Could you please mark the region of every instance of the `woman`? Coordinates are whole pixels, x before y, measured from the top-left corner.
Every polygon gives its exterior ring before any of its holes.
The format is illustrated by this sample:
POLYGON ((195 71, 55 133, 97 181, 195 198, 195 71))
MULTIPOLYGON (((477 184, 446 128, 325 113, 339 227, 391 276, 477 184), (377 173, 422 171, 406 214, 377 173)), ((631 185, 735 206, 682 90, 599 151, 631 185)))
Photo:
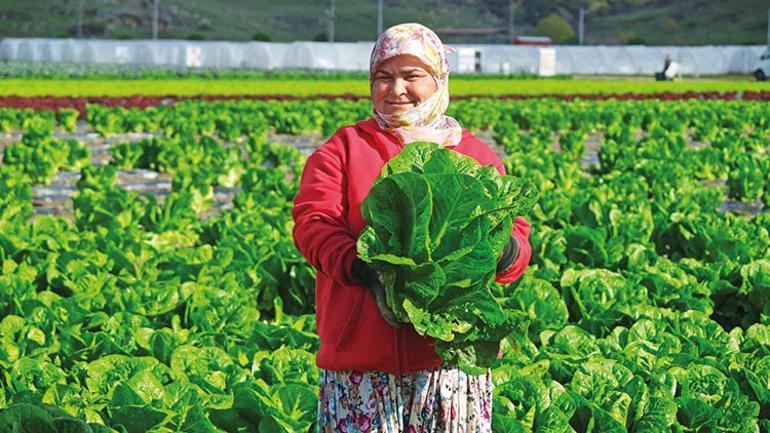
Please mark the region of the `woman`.
MULTIPOLYGON (((420 336, 411 325, 398 323, 385 303, 380 277, 373 269, 356 257, 356 239, 366 225, 360 211, 360 206, 385 163, 399 153, 405 144, 416 141, 432 141, 474 158, 484 165, 492 164, 504 175, 504 166, 491 149, 444 113, 448 104, 448 65, 443 45, 435 33, 422 25, 410 23, 391 27, 379 37, 370 59, 370 82, 373 118, 341 128, 307 160, 292 213, 295 222, 294 239, 297 248, 317 270, 316 299, 317 327, 321 343, 317 359, 321 372, 318 432, 365 433, 462 432, 483 433, 491 431, 492 380, 489 373, 477 376, 466 375, 457 368, 442 364, 432 339, 420 336)), ((510 242, 498 261, 497 282, 510 283, 522 275, 530 258, 529 223, 517 216, 510 242)))

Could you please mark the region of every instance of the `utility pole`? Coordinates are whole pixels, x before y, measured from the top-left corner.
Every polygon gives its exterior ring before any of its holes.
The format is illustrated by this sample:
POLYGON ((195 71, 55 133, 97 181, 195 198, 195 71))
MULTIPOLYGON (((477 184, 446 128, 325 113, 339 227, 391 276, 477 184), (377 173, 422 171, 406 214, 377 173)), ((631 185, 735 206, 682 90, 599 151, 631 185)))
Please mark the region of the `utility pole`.
POLYGON ((376 34, 375 41, 382 34, 383 30, 383 0, 378 0, 377 11, 377 36, 376 34))
POLYGON ((767 42, 769 46, 770 44, 770 9, 768 9, 768 29, 767 42))
POLYGON ((152 39, 157 41, 158 29, 158 25, 159 3, 160 0, 153 0, 152 19, 152 39))
POLYGON ((77 37, 82 39, 83 35, 83 0, 79 0, 78 19, 78 24, 77 37))
POLYGON ((583 45, 584 43, 584 26, 585 12, 585 8, 581 7, 579 11, 579 45, 583 45))
POLYGON ((330 6, 327 10, 328 26, 328 42, 334 42, 335 34, 335 0, 330 0, 330 6))
POLYGON ((524 3, 524 0, 509 0, 508 28, 509 41, 508 42, 509 44, 513 43, 513 39, 515 35, 515 12, 516 8, 524 3))

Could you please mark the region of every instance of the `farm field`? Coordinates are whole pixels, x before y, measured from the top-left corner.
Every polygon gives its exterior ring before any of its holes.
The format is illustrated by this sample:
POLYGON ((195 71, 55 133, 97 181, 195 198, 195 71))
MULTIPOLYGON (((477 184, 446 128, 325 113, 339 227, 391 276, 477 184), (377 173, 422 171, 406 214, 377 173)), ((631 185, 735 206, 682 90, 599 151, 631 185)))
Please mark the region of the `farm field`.
MULTIPOLYGON (((267 79, 142 79, 109 80, 103 79, 30 79, 8 78, 0 80, 0 95, 31 96, 125 96, 141 94, 146 96, 163 95, 191 96, 196 95, 286 95, 305 96, 321 94, 334 95, 348 94, 365 96, 369 94, 368 80, 364 79, 267 79)), ((755 92, 770 91, 770 82, 736 81, 725 80, 705 81, 656 82, 651 79, 645 81, 548 79, 544 80, 520 79, 450 79, 450 93, 454 98, 466 95, 533 95, 610 94, 629 94, 704 92, 755 92)))
MULTIPOLYGON (((293 246, 291 208, 306 157, 338 128, 369 117, 369 100, 184 101, 142 109, 88 105, 83 117, 75 110, 0 109, 0 264, 0 432, 314 432, 319 373, 315 366, 314 271, 293 246)), ((494 285, 491 293, 515 316, 517 325, 503 344, 503 358, 494 365, 494 432, 770 432, 770 111, 765 100, 507 100, 484 98, 453 101, 447 113, 494 147, 511 175, 531 179, 541 191, 531 215, 533 258, 525 277, 510 286, 494 285)), ((102 95, 131 90, 130 81, 2 80, 0 94, 102 95)), ((574 86, 571 93, 600 92, 633 93, 652 83, 623 83, 521 80, 504 93, 559 93, 560 86, 574 86)), ((192 87, 156 91, 179 96, 209 88, 212 94, 226 94, 227 82, 181 80, 164 82, 192 87)), ((753 83, 735 83, 751 87, 689 89, 695 91, 770 90, 753 83)), ((292 82, 293 94, 326 86, 317 82, 292 82)), ((474 93, 506 83, 473 82, 474 93)), ((133 80, 134 93, 153 89, 133 80)))

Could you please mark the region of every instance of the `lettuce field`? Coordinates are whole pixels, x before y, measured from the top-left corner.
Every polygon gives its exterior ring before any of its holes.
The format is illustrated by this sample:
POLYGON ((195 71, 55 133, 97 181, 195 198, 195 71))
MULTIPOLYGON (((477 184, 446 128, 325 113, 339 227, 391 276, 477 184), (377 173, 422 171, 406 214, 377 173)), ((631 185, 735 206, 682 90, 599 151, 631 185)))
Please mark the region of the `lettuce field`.
MULTIPOLYGON (((293 246, 291 209, 306 156, 337 128, 369 117, 369 100, 317 99, 286 101, 246 100, 203 101, 191 99, 145 107, 87 105, 83 111, 0 108, 0 266, 0 433, 200 433, 315 432, 319 372, 315 365, 314 271, 293 246), (169 181, 162 193, 147 193, 120 182, 127 173, 151 173, 169 181), (64 211, 50 212, 40 206, 39 191, 65 182, 69 185, 56 190, 64 211), (305 139, 302 145, 287 144, 292 136, 305 139)), ((517 318, 494 368, 494 432, 625 432, 770 433, 770 111, 765 100, 588 100, 471 98, 451 103, 448 114, 491 144, 503 159, 509 174, 534 181, 541 192, 530 215, 533 258, 526 275, 510 286, 491 286, 492 295, 517 318)))

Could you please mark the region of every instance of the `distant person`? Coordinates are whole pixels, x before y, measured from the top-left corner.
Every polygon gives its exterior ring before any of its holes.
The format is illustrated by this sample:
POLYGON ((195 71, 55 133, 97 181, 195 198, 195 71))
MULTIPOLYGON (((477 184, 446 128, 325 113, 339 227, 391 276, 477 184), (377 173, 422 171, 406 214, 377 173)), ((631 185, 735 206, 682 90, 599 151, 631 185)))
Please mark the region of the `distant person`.
POLYGON ((675 62, 670 54, 666 54, 664 60, 664 66, 662 72, 656 72, 655 77, 656 81, 661 81, 674 80, 678 73, 679 66, 678 62, 675 62))
MULTIPOLYGON (((319 433, 416 433, 491 433, 493 383, 490 370, 480 375, 467 375, 456 366, 444 364, 436 352, 434 339, 419 335, 411 324, 398 322, 386 304, 381 274, 357 257, 356 240, 366 226, 360 208, 384 165, 410 142, 431 141, 473 158, 483 165, 493 165, 502 175, 506 169, 493 150, 445 113, 449 103, 448 84, 448 63, 444 46, 436 34, 421 24, 409 23, 388 28, 378 39, 371 54, 369 73, 373 117, 339 129, 307 159, 292 212, 295 223, 293 234, 295 245, 316 270, 316 315, 320 346, 316 362, 321 369, 317 425, 319 433)), ((530 261, 529 222, 517 216, 508 244, 497 261, 496 281, 504 284, 519 279, 530 261)))

